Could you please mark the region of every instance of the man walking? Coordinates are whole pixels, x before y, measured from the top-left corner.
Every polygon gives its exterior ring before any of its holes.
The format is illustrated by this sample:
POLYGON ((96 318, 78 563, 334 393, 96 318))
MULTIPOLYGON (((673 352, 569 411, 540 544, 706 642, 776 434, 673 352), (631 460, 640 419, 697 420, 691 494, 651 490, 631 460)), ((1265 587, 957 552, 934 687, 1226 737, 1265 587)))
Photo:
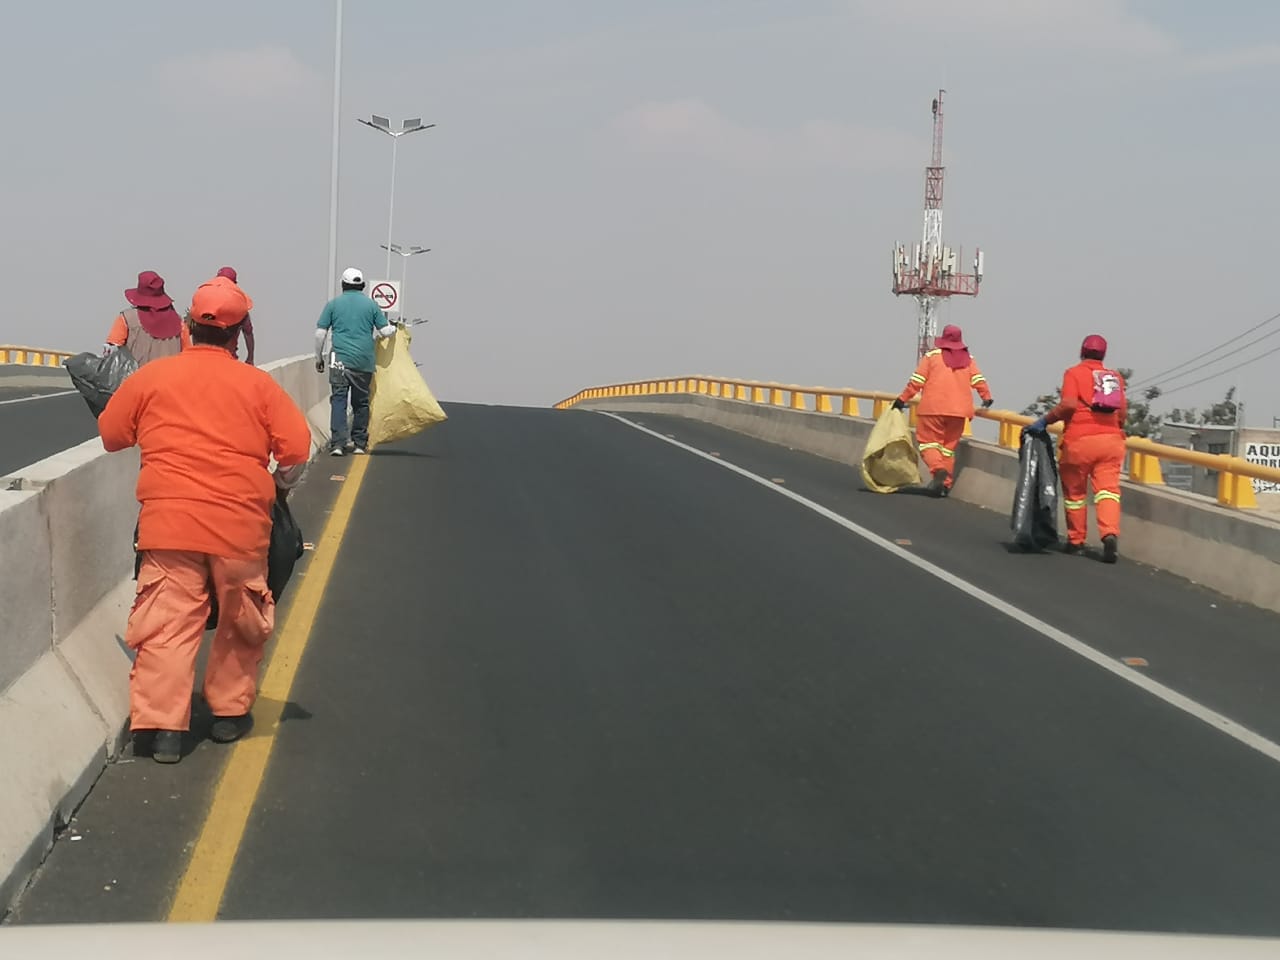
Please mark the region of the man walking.
POLYGON ((296 483, 310 454, 311 434, 304 414, 268 373, 235 361, 228 350, 248 311, 249 300, 239 288, 223 280, 203 284, 194 294, 186 323, 193 345, 180 354, 148 363, 122 383, 97 421, 105 450, 116 451, 137 445, 142 449, 137 494, 141 507, 137 547, 141 555, 136 597, 126 626, 126 644, 137 653, 130 677, 131 731, 155 731, 152 755, 157 762, 174 763, 180 759, 182 732, 188 730, 197 651, 209 616, 211 595, 217 599, 219 615, 204 679, 204 695, 215 717, 210 737, 218 742, 232 742, 247 732, 256 695, 258 668, 274 624, 274 602, 266 580, 272 505, 278 490, 296 483), (274 480, 267 467, 273 455, 278 465, 274 480))
POLYGON ((375 365, 374 340, 394 335, 395 329, 375 302, 364 293, 365 280, 361 271, 355 267, 345 269, 341 279, 342 293, 326 304, 319 318, 315 335, 317 373, 325 370, 324 348, 327 336, 332 333, 332 345, 328 365, 331 394, 331 433, 328 452, 335 457, 349 453, 364 454, 368 446, 369 410, 370 393, 375 365), (348 396, 351 408, 351 426, 348 434, 348 396))

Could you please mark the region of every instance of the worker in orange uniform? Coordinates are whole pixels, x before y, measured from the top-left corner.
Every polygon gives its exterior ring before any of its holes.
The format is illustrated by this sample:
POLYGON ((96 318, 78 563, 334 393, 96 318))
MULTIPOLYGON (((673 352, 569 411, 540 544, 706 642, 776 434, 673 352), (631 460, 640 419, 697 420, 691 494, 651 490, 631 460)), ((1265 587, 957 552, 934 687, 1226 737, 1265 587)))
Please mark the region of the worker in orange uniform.
POLYGON ((1087 507, 1088 485, 1092 481, 1097 525, 1102 540, 1104 563, 1115 563, 1118 558, 1118 540, 1121 509, 1120 475, 1126 451, 1125 426, 1127 419, 1127 403, 1124 381, 1120 374, 1103 366, 1108 346, 1103 336, 1093 334, 1084 339, 1080 351, 1081 362, 1065 371, 1059 404, 1026 428, 1033 432, 1044 432, 1050 424, 1062 421, 1066 423, 1060 447, 1059 468, 1063 488, 1068 540, 1065 550, 1071 554, 1083 554, 1087 533, 1087 507))
POLYGON ((955 453, 966 424, 974 415, 973 391, 978 392, 984 409, 992 406, 992 396, 985 378, 964 343, 961 328, 949 324, 935 341, 935 348, 923 357, 903 392, 892 406, 902 411, 918 392, 922 394, 917 413, 917 444, 931 476, 928 492, 937 497, 947 497, 953 483, 955 453))
POLYGON ((173 307, 173 300, 166 292, 163 278, 153 271, 144 271, 138 275, 137 285, 123 292, 130 306, 117 316, 105 342, 108 351, 121 346, 126 347, 140 366, 158 358, 173 355, 189 347, 189 335, 183 319, 173 307))
POLYGON ((263 649, 274 625, 274 603, 266 582, 272 504, 279 492, 297 483, 311 450, 311 432, 302 411, 266 371, 235 361, 228 349, 250 308, 249 298, 235 285, 223 279, 202 285, 193 296, 187 324, 193 342, 190 350, 146 364, 122 383, 97 421, 105 449, 115 452, 138 444, 142 452, 137 497, 141 505, 138 548, 142 555, 135 600, 126 627, 126 644, 137 653, 130 677, 131 731, 155 731, 151 752, 155 761, 173 763, 181 759, 182 733, 189 728, 196 657, 210 611, 210 596, 216 597, 219 614, 202 690, 214 716, 211 739, 231 743, 248 731, 263 649), (274 479, 268 468, 272 455, 278 464, 274 479))

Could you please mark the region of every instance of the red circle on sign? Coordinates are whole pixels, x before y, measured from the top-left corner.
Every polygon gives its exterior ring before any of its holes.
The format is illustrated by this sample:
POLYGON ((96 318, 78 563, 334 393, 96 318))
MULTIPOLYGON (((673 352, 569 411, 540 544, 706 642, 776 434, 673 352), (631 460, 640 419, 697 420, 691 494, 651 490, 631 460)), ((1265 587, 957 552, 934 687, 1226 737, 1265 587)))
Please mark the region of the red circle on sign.
POLYGON ((389 309, 394 306, 397 300, 397 293, 394 287, 387 283, 381 283, 374 286, 370 294, 371 298, 384 310, 389 309))

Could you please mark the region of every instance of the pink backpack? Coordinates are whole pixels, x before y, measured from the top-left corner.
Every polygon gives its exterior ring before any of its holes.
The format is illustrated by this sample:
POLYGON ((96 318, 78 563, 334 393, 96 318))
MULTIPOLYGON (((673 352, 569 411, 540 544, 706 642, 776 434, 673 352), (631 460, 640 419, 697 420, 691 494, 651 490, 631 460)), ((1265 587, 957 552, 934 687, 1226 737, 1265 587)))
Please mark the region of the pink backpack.
POLYGON ((1125 386, 1123 379, 1118 373, 1109 369, 1103 368, 1092 371, 1093 385, 1093 393, 1091 407, 1095 412, 1108 413, 1118 411, 1126 405, 1125 386))

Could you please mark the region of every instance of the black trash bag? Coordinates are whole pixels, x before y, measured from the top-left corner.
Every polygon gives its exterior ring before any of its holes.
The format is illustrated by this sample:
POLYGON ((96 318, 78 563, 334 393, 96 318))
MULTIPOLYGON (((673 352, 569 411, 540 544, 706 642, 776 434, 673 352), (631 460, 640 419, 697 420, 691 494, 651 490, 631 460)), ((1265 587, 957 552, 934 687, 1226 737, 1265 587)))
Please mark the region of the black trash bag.
POLYGON ((1011 522, 1015 544, 1027 551, 1039 551, 1056 544, 1059 540, 1057 522, 1059 499, 1059 478, 1053 439, 1047 434, 1024 433, 1019 454, 1019 474, 1015 494, 1011 522))
POLYGON ((113 394, 123 381, 139 368, 137 361, 126 347, 120 346, 105 356, 85 352, 69 358, 63 362, 74 385, 84 398, 95 418, 99 417, 113 394))
POLYGON ((303 534, 290 509, 283 490, 272 505, 272 527, 268 552, 268 586, 276 603, 280 603, 283 592, 292 575, 297 560, 301 558, 304 552, 303 534))

